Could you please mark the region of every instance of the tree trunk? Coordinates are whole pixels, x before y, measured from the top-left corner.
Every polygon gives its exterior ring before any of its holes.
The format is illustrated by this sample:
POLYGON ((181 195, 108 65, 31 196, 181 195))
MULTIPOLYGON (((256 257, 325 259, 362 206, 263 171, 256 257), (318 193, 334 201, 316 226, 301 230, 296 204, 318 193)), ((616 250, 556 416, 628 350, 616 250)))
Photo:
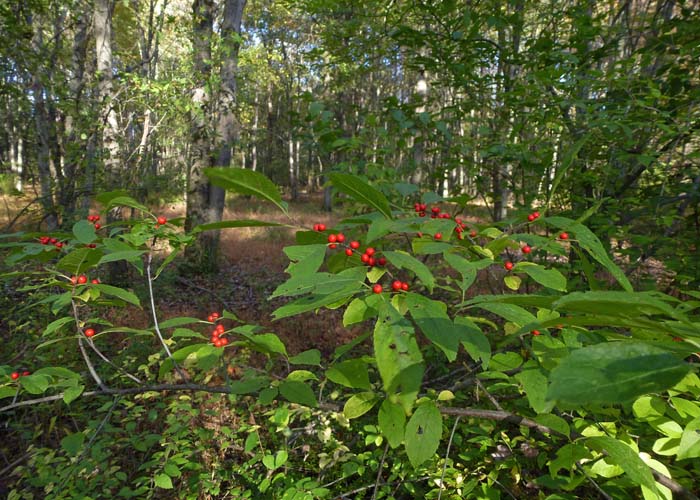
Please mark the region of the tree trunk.
MULTIPOLYGON (((51 152, 50 143, 49 119, 46 104, 46 88, 40 76, 42 67, 34 67, 32 78, 32 92, 34 100, 34 115, 38 146, 37 151, 37 165, 39 174, 41 191, 41 204, 43 208, 48 231, 56 230, 58 226, 58 219, 54 202, 53 183, 50 166, 50 156, 51 152)), ((44 50, 42 26, 38 16, 34 18, 34 35, 32 39, 32 47, 35 54, 40 55, 44 50)))

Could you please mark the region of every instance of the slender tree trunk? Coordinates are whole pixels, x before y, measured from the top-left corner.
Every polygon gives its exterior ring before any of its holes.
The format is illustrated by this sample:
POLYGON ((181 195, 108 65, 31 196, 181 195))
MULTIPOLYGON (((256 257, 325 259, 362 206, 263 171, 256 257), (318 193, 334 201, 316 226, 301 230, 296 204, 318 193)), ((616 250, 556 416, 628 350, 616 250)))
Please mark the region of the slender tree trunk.
MULTIPOLYGON (((46 88, 41 78, 42 67, 34 67, 31 84, 34 103, 34 118, 38 143, 37 154, 37 164, 39 175, 41 191, 41 204, 44 210, 47 230, 52 231, 58 228, 58 219, 54 199, 53 187, 54 180, 51 174, 50 161, 51 150, 50 145, 50 135, 49 118, 46 103, 46 88)), ((32 40, 32 46, 34 53, 38 56, 44 52, 43 29, 40 18, 38 16, 33 19, 34 33, 32 40)))
POLYGON ((111 0, 95 0, 95 6, 93 26, 95 35, 98 82, 97 88, 102 112, 102 157, 108 189, 123 185, 123 172, 120 161, 119 129, 117 115, 113 101, 113 76, 112 33, 112 11, 113 5, 111 0))
MULTIPOLYGON (((190 230, 198 224, 221 221, 225 200, 225 191, 210 184, 204 174, 204 169, 212 164, 212 154, 208 129, 212 128, 209 121, 211 117, 211 98, 208 94, 206 84, 211 75, 211 41, 213 30, 214 6, 212 0, 195 0, 193 8, 194 21, 193 36, 195 71, 201 78, 199 86, 194 91, 193 100, 197 108, 191 124, 192 160, 188 174, 187 215, 186 229, 190 230)), ((235 115, 237 58, 240 41, 241 20, 246 0, 226 0, 221 28, 221 40, 224 57, 220 70, 221 88, 218 95, 216 122, 214 126, 216 133, 216 166, 227 167, 231 164, 232 152, 238 133, 235 115)), ((199 233, 195 243, 189 246, 187 256, 190 266, 200 271, 215 271, 218 267, 219 231, 199 233)))

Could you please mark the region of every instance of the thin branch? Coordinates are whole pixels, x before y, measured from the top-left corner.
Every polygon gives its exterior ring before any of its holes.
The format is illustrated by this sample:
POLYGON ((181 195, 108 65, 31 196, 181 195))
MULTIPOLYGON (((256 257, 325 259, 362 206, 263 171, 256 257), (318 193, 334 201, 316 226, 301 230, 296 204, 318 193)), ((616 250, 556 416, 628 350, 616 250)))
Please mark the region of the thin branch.
POLYGON ((378 467, 377 475, 373 492, 372 500, 376 500, 379 486, 382 478, 382 471, 384 463, 388 451, 389 445, 388 440, 384 449, 383 454, 378 467))
POLYGON ((94 367, 84 346, 83 339, 81 336, 78 340, 79 347, 90 374, 102 391, 110 390, 104 383, 100 377, 97 373, 94 367))
POLYGON ((147 282, 152 315, 154 323, 154 328, 161 344, 163 346, 168 357, 172 362, 175 369, 183 381, 187 381, 188 379, 182 369, 173 357, 171 352, 160 330, 158 319, 157 319, 155 303, 152 285, 151 267, 152 261, 152 255, 149 251, 147 258, 146 270, 147 274, 147 282))
POLYGON ((601 495, 606 500, 615 500, 608 493, 603 490, 591 476, 587 473, 585 469, 580 462, 576 462, 576 467, 586 478, 592 485, 601 495))
POLYGON ((437 500, 441 500, 442 493, 444 489, 444 479, 445 475, 451 447, 453 440, 454 435, 456 431, 459 421, 461 417, 457 416, 454 424, 449 438, 444 460, 441 476, 439 487, 440 487, 437 500))

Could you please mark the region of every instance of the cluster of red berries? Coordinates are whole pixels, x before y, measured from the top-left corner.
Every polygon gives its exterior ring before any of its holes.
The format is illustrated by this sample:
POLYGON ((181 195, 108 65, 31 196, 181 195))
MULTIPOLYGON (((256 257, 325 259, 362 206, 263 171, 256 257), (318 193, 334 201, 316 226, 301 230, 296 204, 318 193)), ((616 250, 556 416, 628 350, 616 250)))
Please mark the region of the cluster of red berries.
MULTIPOLYGON (((87 276, 83 274, 82 274, 78 276, 71 276, 70 279, 71 284, 76 285, 82 285, 87 284, 88 280, 87 276)), ((91 280, 90 280, 92 284, 99 284, 101 283, 99 279, 95 278, 91 280)))
POLYGON ((339 233, 335 234, 330 234, 327 239, 329 243, 329 248, 332 249, 336 249, 338 243, 344 243, 346 238, 344 234, 342 233, 339 233))
POLYGON ((22 376, 27 376, 31 374, 31 372, 29 371, 24 371, 20 374, 19 372, 12 372, 10 376, 12 380, 16 380, 20 378, 22 376))
MULTIPOLYGON (((399 280, 394 280, 391 285, 391 289, 395 292, 404 291, 409 291, 409 285, 407 282, 403 282, 399 280)), ((373 285, 372 289, 373 293, 377 294, 381 294, 384 290, 382 285, 378 283, 373 285)))
POLYGON ((98 230, 101 228, 101 224, 99 223, 100 217, 99 215, 89 215, 87 218, 88 221, 93 223, 96 230, 98 230))
POLYGON ((54 245, 55 248, 60 250, 64 245, 64 243, 54 238, 47 236, 42 236, 39 238, 39 242, 43 245, 50 245, 48 244, 54 245))
POLYGON ((425 217, 426 215, 427 205, 425 204, 419 203, 415 203, 414 205, 414 209, 417 214, 421 217, 425 217))
MULTIPOLYGON (((222 347, 226 346, 229 342, 228 338, 222 336, 225 332, 225 328, 223 324, 219 323, 212 332, 210 340, 215 347, 222 347)), ((213 312, 207 317, 207 321, 211 322, 215 322, 221 317, 217 312, 213 312)))
POLYGON ((318 232, 322 232, 326 230, 326 225, 321 223, 314 224, 313 229, 313 230, 318 232))
POLYGON ((167 222, 167 218, 163 216, 159 216, 158 218, 157 216, 155 228, 157 229, 161 226, 166 224, 167 222))
MULTIPOLYGON (((386 258, 382 257, 376 258, 376 250, 372 247, 368 247, 360 257, 361 262, 368 265, 370 267, 377 265, 381 266, 385 266, 387 262, 386 258)), ((359 242, 352 242, 357 244, 357 248, 359 248, 359 242)))
POLYGON ((540 217, 540 213, 537 211, 535 211, 527 216, 527 220, 530 222, 532 222, 536 220, 536 219, 540 217))

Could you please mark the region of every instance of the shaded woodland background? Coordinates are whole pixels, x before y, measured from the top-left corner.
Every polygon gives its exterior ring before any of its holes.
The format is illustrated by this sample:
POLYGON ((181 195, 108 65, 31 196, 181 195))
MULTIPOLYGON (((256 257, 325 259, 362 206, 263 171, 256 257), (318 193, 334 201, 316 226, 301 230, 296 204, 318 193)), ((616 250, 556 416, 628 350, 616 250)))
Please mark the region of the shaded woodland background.
MULTIPOLYGON (((700 236, 698 134, 700 33, 699 3, 692 1, 455 1, 233 0, 7 1, 0 7, 0 121, 0 173, 5 194, 20 192, 41 211, 30 219, 48 229, 67 226, 85 213, 95 194, 120 188, 148 203, 187 199, 187 227, 221 219, 224 192, 207 184, 202 167, 231 165, 261 171, 285 188, 291 199, 323 189, 326 173, 337 169, 369 178, 394 196, 410 195, 417 188, 459 196, 486 207, 494 221, 543 203, 578 216, 593 208, 592 228, 637 265, 649 257, 662 258, 683 284, 698 281, 700 264, 695 244, 700 236)), ((201 269, 216 269, 218 235, 203 236, 187 257, 201 269)), ((325 192, 324 208, 331 210, 331 192, 325 192)))

